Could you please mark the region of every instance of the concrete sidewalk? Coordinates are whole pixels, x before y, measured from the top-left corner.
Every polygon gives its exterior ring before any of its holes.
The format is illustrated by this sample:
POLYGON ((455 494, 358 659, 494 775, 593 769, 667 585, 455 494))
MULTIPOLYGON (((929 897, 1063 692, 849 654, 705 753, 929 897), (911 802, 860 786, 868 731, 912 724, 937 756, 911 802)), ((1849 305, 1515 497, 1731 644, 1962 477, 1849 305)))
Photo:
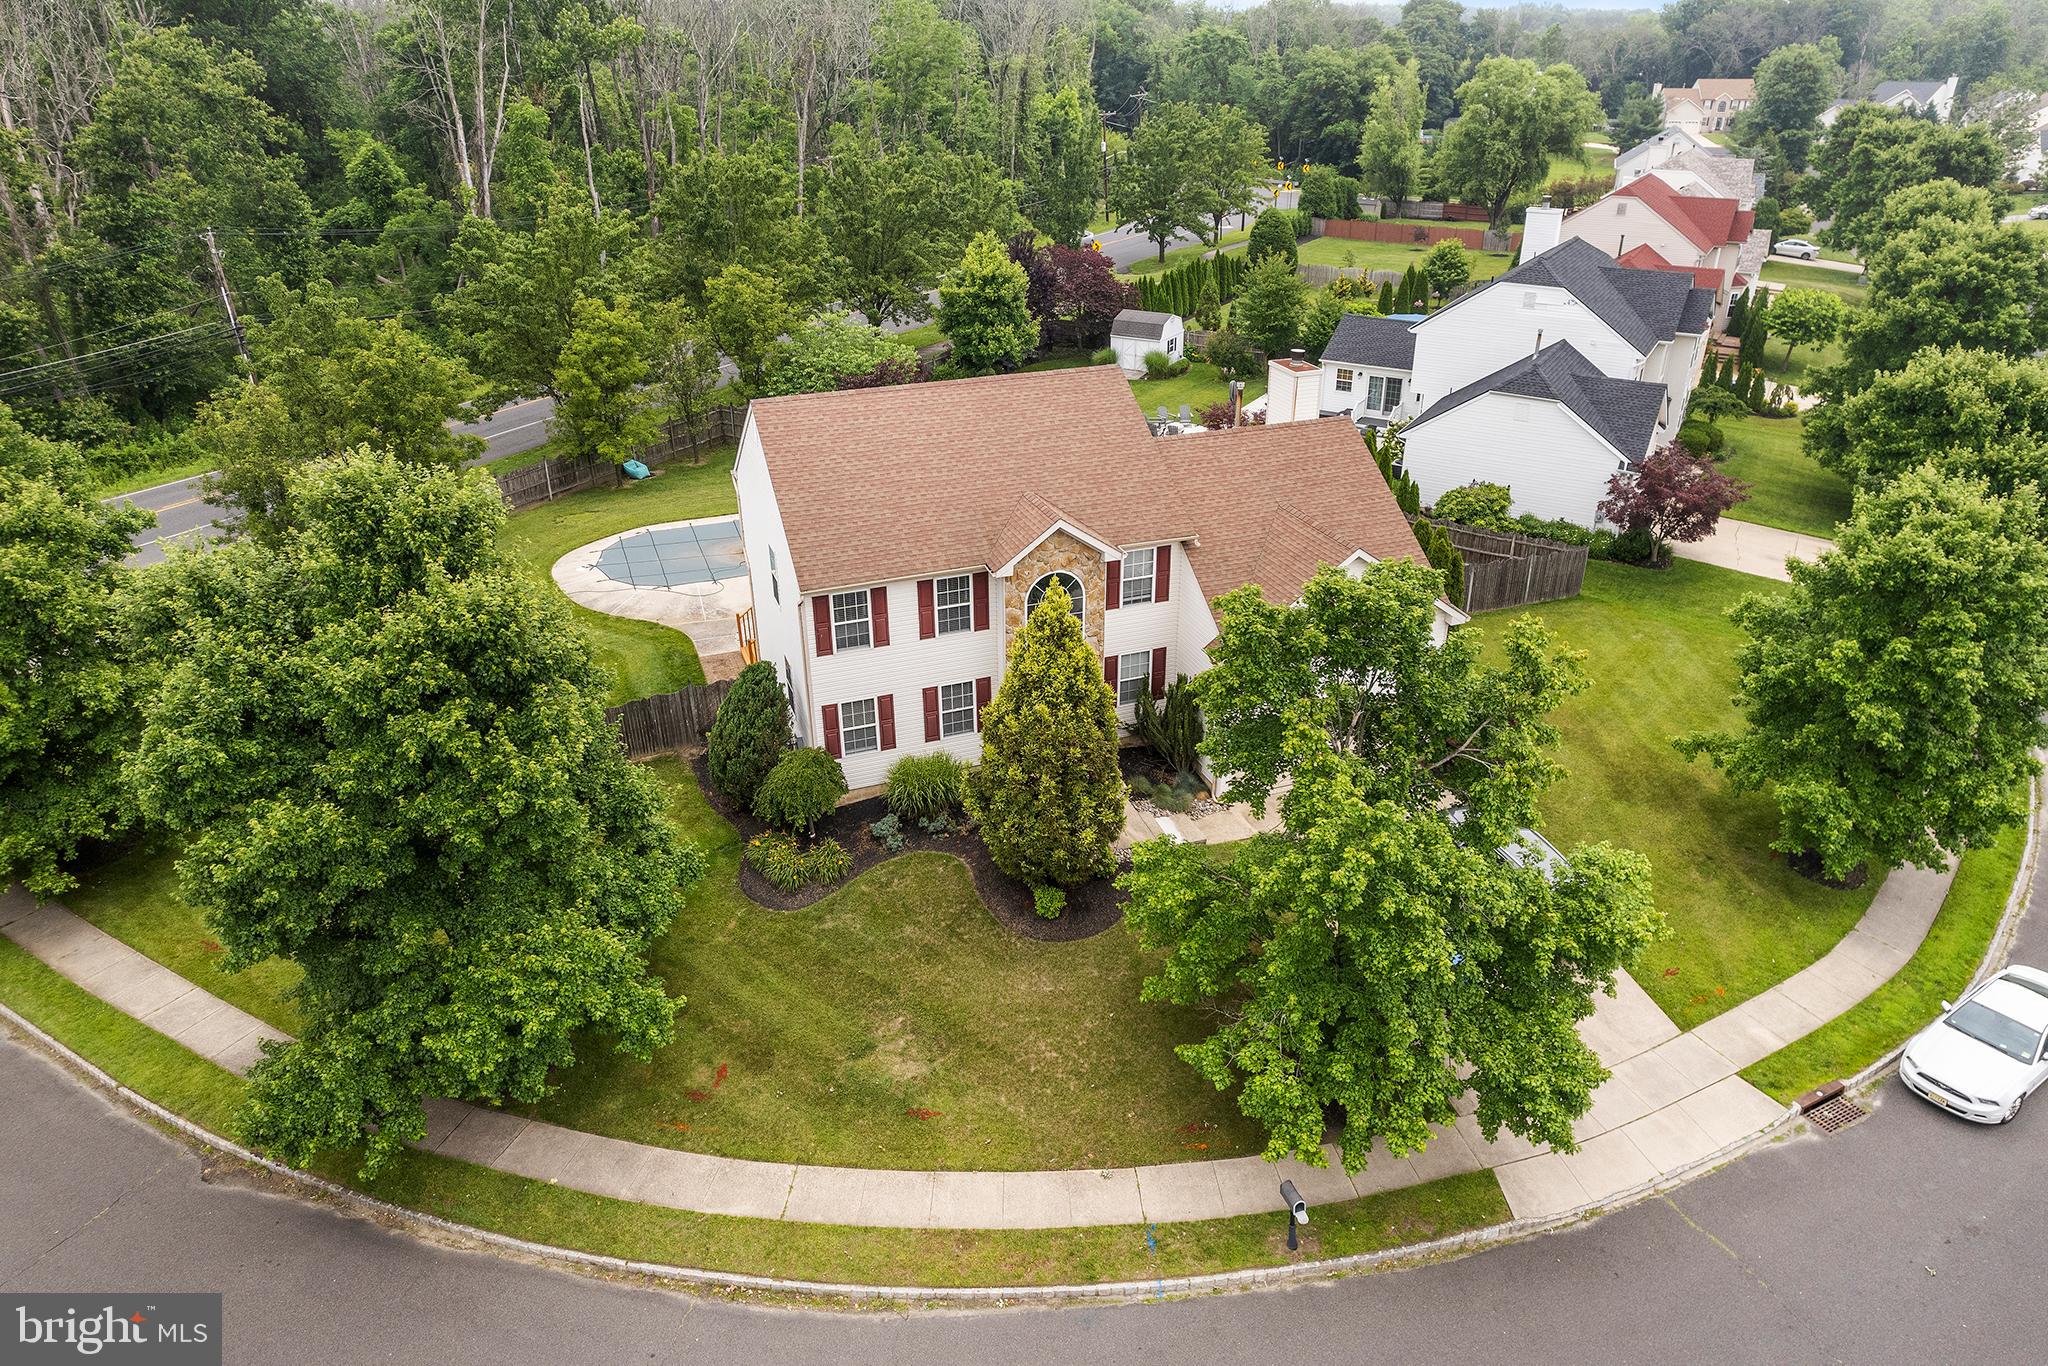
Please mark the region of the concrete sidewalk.
MULTIPOLYGON (((1289 1177, 1315 1205, 1342 1201, 1483 1168, 1494 1171, 1516 1218, 1545 1217, 1594 1206, 1684 1170, 1778 1121, 1784 1109, 1735 1073, 1849 1008, 1902 967, 1927 931, 1954 875, 1907 869, 1889 877, 1860 924, 1823 958, 1784 983, 1683 1034, 1626 974, 1581 1027, 1582 1036, 1612 1073, 1575 1129, 1580 1150, 1569 1155, 1539 1149, 1506 1133, 1486 1143, 1465 1096, 1456 1119, 1420 1153, 1400 1158, 1377 1148, 1358 1175, 1346 1175, 1332 1146, 1326 1168, 1242 1158, 1099 1170, 1028 1172, 930 1172, 854 1169, 736 1160, 606 1138, 466 1103, 430 1101, 426 1150, 597 1195, 705 1213, 870 1227, 1013 1229, 1196 1221, 1279 1210, 1278 1181, 1289 1177)), ((264 1039, 283 1037, 57 905, 35 906, 17 886, 0 898, 0 932, 87 990, 223 1067, 246 1072, 264 1039)))
POLYGON ((1830 540, 1754 523, 1743 522, 1725 516, 1719 520, 1715 532, 1705 540, 1693 544, 1670 543, 1670 550, 1678 556, 1758 576, 1789 582, 1788 564, 1793 559, 1811 562, 1834 547, 1830 540))

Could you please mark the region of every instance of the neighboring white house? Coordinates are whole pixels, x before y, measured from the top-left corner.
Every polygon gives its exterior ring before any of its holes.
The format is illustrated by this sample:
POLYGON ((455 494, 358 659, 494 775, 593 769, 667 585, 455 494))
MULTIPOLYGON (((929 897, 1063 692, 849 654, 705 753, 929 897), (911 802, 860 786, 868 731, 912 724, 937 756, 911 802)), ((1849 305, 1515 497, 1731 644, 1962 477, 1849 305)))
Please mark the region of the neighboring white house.
POLYGON ((1757 173, 1753 158, 1737 157, 1727 149, 1683 128, 1670 127, 1619 154, 1614 163, 1617 186, 1624 186, 1647 175, 1655 175, 1683 193, 1735 198, 1743 209, 1751 208, 1763 192, 1763 177, 1757 173))
POLYGON ((1593 527, 1613 477, 1633 469, 1655 448, 1667 394, 1663 384, 1612 377, 1568 341, 1552 342, 1435 401, 1404 429, 1400 471, 1416 481, 1426 505, 1450 489, 1476 482, 1497 483, 1513 491, 1513 511, 1593 527))
POLYGON ((1821 124, 1832 127, 1842 110, 1859 103, 1866 103, 1903 110, 1913 114, 1931 112, 1936 121, 1950 122, 1957 93, 1959 77, 1953 75, 1941 81, 1884 81, 1863 98, 1838 100, 1819 115, 1821 124))
POLYGON ((1694 130, 1680 126, 1669 126, 1658 133, 1617 154, 1613 166, 1617 185, 1625 184, 1670 161, 1685 151, 1706 149, 1716 146, 1694 130))
POLYGON ((1171 360, 1180 360, 1185 353, 1185 324, 1179 315, 1135 309, 1124 309, 1116 316, 1111 329, 1111 344, 1118 366, 1130 377, 1142 377, 1145 373, 1145 356, 1152 352, 1162 352, 1171 360))
POLYGON ((1346 315, 1321 355, 1320 412, 1349 414, 1364 426, 1416 419, 1444 397, 1552 344, 1567 341, 1609 377, 1653 384, 1665 394, 1654 425, 1661 441, 1676 433, 1698 376, 1717 302, 1715 290, 1699 286, 1692 270, 1639 269, 1617 263, 1586 242, 1570 239, 1417 321, 1346 315))
MULTIPOLYGON (((1247 583, 1275 602, 1291 602, 1319 566, 1422 557, 1407 522, 1348 421, 1312 421, 1154 438, 1117 368, 1101 366, 755 400, 750 407, 733 474, 751 584, 757 657, 775 667, 789 693, 799 741, 835 753, 855 790, 879 784, 898 757, 943 750, 970 762, 978 757, 980 712, 1002 680, 1011 642, 1049 582, 1066 587, 1128 723, 1140 692, 1159 696, 1172 676, 1202 672, 1218 628, 1210 602, 1247 583)), ((1439 603, 1438 637, 1463 616, 1439 603)))
POLYGON ((1657 87, 1653 92, 1663 99, 1666 127, 1680 127, 1691 133, 1724 132, 1732 128, 1737 115, 1755 100, 1755 84, 1752 78, 1705 78, 1688 87, 1657 87))
MULTIPOLYGON (((1655 173, 1626 184, 1557 224, 1559 238, 1586 241, 1616 261, 1634 247, 1647 245, 1669 264, 1688 268, 1709 267, 1719 274, 1716 323, 1725 320, 1725 309, 1738 288, 1737 276, 1754 281, 1768 248, 1769 234, 1754 227, 1754 211, 1742 207, 1735 198, 1682 193, 1655 173)), ((1537 223, 1532 216, 1525 228, 1524 255, 1536 241, 1537 223)))

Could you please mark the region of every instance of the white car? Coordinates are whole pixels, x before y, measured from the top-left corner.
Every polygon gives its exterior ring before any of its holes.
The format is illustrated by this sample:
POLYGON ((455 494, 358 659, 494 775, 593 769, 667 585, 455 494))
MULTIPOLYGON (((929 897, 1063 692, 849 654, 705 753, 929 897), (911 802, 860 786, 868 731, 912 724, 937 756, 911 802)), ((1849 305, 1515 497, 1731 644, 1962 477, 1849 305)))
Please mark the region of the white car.
POLYGON ((2043 203, 2032 207, 2028 212, 2027 217, 2033 220, 2048 219, 2048 203, 2043 203))
POLYGON ((1808 240, 1799 238, 1789 238, 1773 243, 1772 254, 1798 259, 1811 260, 1819 258, 1820 249, 1816 244, 1808 240))
POLYGON ((2048 1078, 2048 972, 2012 965, 1970 992, 1956 1005, 1943 1004, 1944 1014, 1908 1044, 1900 1060, 1900 1078, 1916 1094, 1962 1118, 1982 1124, 2006 1123, 2018 1115, 2025 1099, 2048 1078))

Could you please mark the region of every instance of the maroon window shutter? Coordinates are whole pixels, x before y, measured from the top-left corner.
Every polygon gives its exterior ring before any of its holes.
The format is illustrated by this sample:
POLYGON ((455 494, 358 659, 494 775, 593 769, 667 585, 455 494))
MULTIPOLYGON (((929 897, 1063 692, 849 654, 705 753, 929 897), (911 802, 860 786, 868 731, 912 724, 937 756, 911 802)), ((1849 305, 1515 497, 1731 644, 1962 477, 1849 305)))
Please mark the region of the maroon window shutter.
POLYGON ((1171 546, 1163 545, 1156 550, 1154 586, 1154 601, 1160 603, 1168 602, 1171 576, 1171 546))
POLYGON ((977 731, 981 728, 981 712, 988 706, 992 693, 992 677, 984 676, 977 679, 975 685, 976 710, 975 723, 977 731))
POLYGON ((919 639, 923 640, 935 638, 936 632, 935 601, 934 580, 919 580, 917 585, 918 597, 919 639))
POLYGON ((829 594, 812 599, 815 634, 815 651, 819 658, 833 654, 833 640, 831 598, 829 594))
POLYGON ((870 589, 872 644, 877 647, 887 646, 889 642, 888 600, 886 587, 878 586, 870 589))
POLYGON ((925 739, 928 743, 940 739, 939 689, 935 687, 925 687, 922 691, 925 739))
POLYGON ((895 749, 896 741, 893 694, 886 694, 877 698, 878 727, 879 731, 879 747, 883 750, 895 749))
POLYGON ((1166 685, 1165 673, 1166 663, 1166 647, 1160 646, 1153 649, 1151 657, 1151 672, 1150 685, 1152 697, 1157 700, 1164 696, 1166 685))
POLYGON ((973 577, 973 630, 978 631, 988 630, 990 624, 989 613, 989 575, 985 572, 976 572, 973 577))
POLYGON ((1121 606, 1121 559, 1112 559, 1107 562, 1107 580, 1105 609, 1115 609, 1121 606))
POLYGON ((1105 680, 1113 692, 1119 687, 1119 656, 1112 654, 1106 654, 1104 658, 1104 672, 1105 680))
POLYGON ((825 750, 834 758, 841 758, 841 746, 839 708, 837 704, 827 704, 822 707, 825 750))

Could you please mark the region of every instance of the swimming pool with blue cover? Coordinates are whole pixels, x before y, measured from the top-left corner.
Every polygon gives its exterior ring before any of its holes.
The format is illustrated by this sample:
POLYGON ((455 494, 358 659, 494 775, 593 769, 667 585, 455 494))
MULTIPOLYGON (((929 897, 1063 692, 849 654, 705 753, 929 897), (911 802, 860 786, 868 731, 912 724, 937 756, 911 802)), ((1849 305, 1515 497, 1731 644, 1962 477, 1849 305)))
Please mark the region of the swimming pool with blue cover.
POLYGON ((736 518, 633 532, 600 552, 596 568, 608 578, 639 587, 665 588, 723 581, 745 576, 746 566, 736 518))

